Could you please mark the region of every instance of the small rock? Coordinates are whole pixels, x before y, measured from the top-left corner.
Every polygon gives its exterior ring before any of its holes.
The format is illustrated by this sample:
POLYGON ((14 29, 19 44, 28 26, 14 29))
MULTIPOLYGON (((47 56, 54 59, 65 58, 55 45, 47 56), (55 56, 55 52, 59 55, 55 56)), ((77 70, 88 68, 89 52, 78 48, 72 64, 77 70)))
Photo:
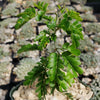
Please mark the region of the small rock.
POLYGON ((48 12, 45 12, 50 14, 51 13, 52 14, 57 12, 56 4, 52 1, 51 0, 48 6, 47 11, 48 12))
POLYGON ((41 25, 43 26, 39 26, 39 33, 44 30, 47 30, 48 29, 46 25, 41 25))
POLYGON ((24 0, 15 0, 16 3, 22 4, 22 1, 24 0))
POLYGON ((3 57, 1 60, 0 58, 0 62, 4 62, 8 61, 8 62, 12 61, 12 58, 9 56, 5 56, 7 57, 3 57))
POLYGON ((56 33, 56 35, 57 37, 61 37, 61 32, 58 30, 56 33))
POLYGON ((72 3, 77 4, 82 4, 82 5, 86 4, 87 0, 71 0, 72 3))
POLYGON ((19 40, 20 39, 27 39, 25 40, 32 38, 34 38, 36 35, 36 28, 32 26, 33 25, 29 22, 27 23, 26 24, 22 26, 21 31, 20 30, 16 32, 21 32, 19 33, 18 34, 18 36, 17 34, 19 40))
POLYGON ((86 98, 85 100, 88 99, 86 100, 91 100, 89 99, 93 96, 93 92, 91 91, 86 95, 85 99, 86 98))
POLYGON ((5 96, 1 96, 0 99, 1 100, 5 100, 5 96))
POLYGON ((82 59, 83 64, 84 62, 84 66, 86 66, 88 68, 94 67, 95 69, 98 65, 97 61, 98 63, 97 58, 97 56, 90 52, 85 54, 83 53, 81 53, 80 58, 81 59, 82 59))
POLYGON ((96 47, 93 43, 93 41, 86 35, 84 35, 84 40, 80 40, 80 46, 78 47, 81 51, 82 53, 84 51, 89 52, 93 52, 95 47, 96 47))
POLYGON ((39 99, 36 97, 34 90, 33 92, 32 89, 30 89, 30 88, 26 90, 25 93, 26 96, 28 100, 33 100, 33 97, 35 100, 35 98, 39 99))
POLYGON ((63 4, 70 5, 70 3, 71 5, 70 0, 56 0, 56 4, 63 4))
POLYGON ((83 23, 83 25, 85 29, 85 33, 89 34, 96 33, 96 34, 100 32, 100 23, 83 23))
POLYGON ((75 12, 75 8, 71 6, 65 6, 70 10, 74 10, 75 12))
POLYGON ((12 3, 8 4, 4 10, 2 12, 1 18, 5 18, 3 17, 8 16, 9 17, 10 16, 14 16, 18 14, 19 13, 18 9, 15 9, 20 7, 20 5, 19 4, 14 2, 15 3, 12 3))
POLYGON ((0 62, 0 82, 1 80, 0 85, 7 84, 9 83, 10 79, 11 69, 12 71, 13 66, 10 62, 6 61, 7 62, 0 62))
POLYGON ((80 85, 80 89, 85 89, 85 86, 81 84, 80 85))
POLYGON ((95 41, 93 42, 100 44, 100 34, 95 34, 94 37, 91 38, 95 41))
POLYGON ((75 5, 72 5, 75 7, 76 11, 86 13, 91 13, 92 15, 93 11, 93 8, 88 6, 75 5))
POLYGON ((3 28, 8 28, 6 29, 11 28, 15 25, 15 24, 17 20, 17 18, 8 18, 0 22, 0 27, 3 28))
POLYGON ((1 43, 5 43, 5 41, 9 40, 13 41, 13 32, 15 30, 7 29, 7 30, 4 28, 0 28, 0 41, 1 43), (11 32, 12 32, 12 33, 8 33, 11 32))
POLYGON ((34 68, 34 66, 38 65, 36 63, 39 61, 37 59, 29 58, 25 58, 21 60, 19 65, 18 66, 14 68, 13 72, 16 73, 17 77, 19 80, 23 80, 24 78, 27 74, 29 72, 34 68))
POLYGON ((96 16, 95 16, 91 14, 87 13, 88 14, 80 14, 81 18, 85 21, 97 22, 96 16))
POLYGON ((90 78, 83 78, 82 81, 87 84, 92 81, 90 78))
MULTIPOLYGON (((20 93, 17 91, 16 90, 13 94, 13 97, 15 97, 15 99, 21 97, 20 96, 20 93)), ((20 100, 21 99, 19 99, 19 100, 20 100)), ((17 100, 18 100, 18 99, 17 99, 17 100)))
POLYGON ((28 0, 24 1, 23 0, 23 5, 21 5, 25 8, 32 7, 34 6, 34 2, 35 1, 31 0, 26 1, 28 0))
POLYGON ((53 98, 52 96, 50 100, 59 100, 57 98, 53 96, 53 98))
POLYGON ((12 37, 10 39, 6 39, 4 43, 7 44, 5 43, 13 42, 14 38, 14 36, 10 36, 12 37))

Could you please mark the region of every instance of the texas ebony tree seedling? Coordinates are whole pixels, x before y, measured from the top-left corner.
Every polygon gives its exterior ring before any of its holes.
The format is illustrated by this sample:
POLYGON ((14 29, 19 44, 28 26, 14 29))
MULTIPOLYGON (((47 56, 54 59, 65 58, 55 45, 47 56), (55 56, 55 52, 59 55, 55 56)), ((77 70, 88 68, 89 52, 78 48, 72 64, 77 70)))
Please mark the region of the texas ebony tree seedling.
POLYGON ((46 14, 48 4, 43 2, 39 2, 36 4, 34 4, 34 7, 27 8, 26 10, 18 15, 19 18, 15 26, 16 31, 18 29, 27 22, 31 19, 35 17, 35 20, 39 22, 39 21, 43 21, 43 23, 47 25, 48 29, 46 30, 41 31, 36 37, 34 40, 34 42, 38 42, 38 44, 31 44, 23 45, 18 51, 18 53, 22 53, 23 52, 37 50, 42 51, 46 49, 49 43, 53 41, 54 43, 54 51, 50 53, 50 52, 46 51, 48 52, 48 55, 44 57, 44 56, 39 59, 41 59, 33 69, 29 72, 28 73, 26 77, 25 75, 25 80, 24 85, 31 85, 35 82, 34 81, 38 80, 37 84, 36 85, 36 91, 38 94, 39 99, 40 99, 44 100, 47 93, 47 89, 50 88, 52 94, 54 95, 55 88, 56 89, 61 92, 62 92, 66 91, 71 84, 74 83, 74 79, 78 77, 78 74, 82 74, 83 72, 83 71, 79 66, 81 63, 78 57, 80 54, 80 50, 76 48, 78 48, 80 44, 80 39, 83 39, 82 28, 81 24, 78 22, 82 21, 82 20, 78 13, 72 10, 68 10, 67 8, 61 7, 59 4, 57 7, 58 11, 55 14, 56 17, 52 17, 52 16, 46 14), (70 43, 66 42, 59 48, 57 48, 55 43, 57 40, 56 32, 59 30, 63 30, 65 33, 66 31, 66 35, 70 36, 71 41, 70 43), (35 10, 38 9, 38 11, 35 10), (60 53, 59 51, 60 49, 60 53))

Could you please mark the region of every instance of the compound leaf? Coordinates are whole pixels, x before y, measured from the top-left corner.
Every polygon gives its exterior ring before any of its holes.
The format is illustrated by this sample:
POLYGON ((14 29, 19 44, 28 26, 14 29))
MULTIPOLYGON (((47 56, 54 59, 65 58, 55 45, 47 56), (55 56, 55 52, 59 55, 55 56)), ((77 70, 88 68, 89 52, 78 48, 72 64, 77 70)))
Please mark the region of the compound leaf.
POLYGON ((72 56, 68 56, 62 55, 64 56, 64 60, 67 60, 67 64, 66 62, 67 66, 70 65, 72 66, 75 71, 79 74, 82 74, 83 72, 83 71, 79 66, 81 63, 78 58, 72 56))
POLYGON ((36 11, 35 13, 35 8, 31 7, 32 8, 28 8, 22 13, 21 13, 18 15, 16 16, 20 17, 17 21, 15 27, 16 31, 18 29, 27 22, 34 17, 35 17, 36 11))
POLYGON ((39 50, 38 45, 34 44, 33 45, 30 44, 24 45, 16 52, 19 53, 30 51, 35 50, 39 50))
POLYGON ((79 13, 73 10, 68 10, 68 14, 72 19, 76 19, 78 21, 82 21, 82 19, 79 14, 79 13))
POLYGON ((50 80, 50 81, 54 81, 56 73, 57 65, 57 53, 51 53, 49 57, 48 64, 48 68, 49 68, 48 72, 48 76, 50 80))

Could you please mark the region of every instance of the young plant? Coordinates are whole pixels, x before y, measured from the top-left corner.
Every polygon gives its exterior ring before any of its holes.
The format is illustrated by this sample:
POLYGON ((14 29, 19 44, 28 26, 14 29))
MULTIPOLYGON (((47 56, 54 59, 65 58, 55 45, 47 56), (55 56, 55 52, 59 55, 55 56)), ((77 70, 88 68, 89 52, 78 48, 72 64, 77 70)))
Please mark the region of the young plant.
POLYGON ((82 28, 81 24, 78 22, 82 21, 82 20, 78 13, 72 10, 68 10, 67 8, 61 7, 59 4, 57 7, 58 10, 56 14, 55 12, 56 17, 55 18, 46 14, 48 4, 43 2, 39 2, 36 4, 34 4, 34 7, 27 8, 24 12, 18 15, 19 18, 15 26, 15 29, 18 29, 27 22, 34 17, 38 21, 42 21, 47 25, 48 29, 49 30, 44 30, 39 33, 34 40, 34 41, 38 41, 38 44, 33 44, 23 45, 18 51, 18 53, 20 53, 32 50, 37 50, 42 51, 46 49, 48 44, 53 41, 55 46, 54 52, 48 53, 48 56, 43 57, 39 58, 41 59, 33 69, 28 74, 25 78, 24 85, 32 85, 35 80, 38 80, 36 87, 37 87, 36 91, 38 94, 39 99, 43 99, 44 100, 47 93, 47 89, 50 88, 52 94, 54 95, 55 88, 56 89, 61 92, 62 92, 66 91, 71 84, 74 83, 74 79, 78 77, 78 74, 82 74, 83 72, 83 71, 79 66, 81 63, 78 57, 80 54, 80 50, 76 49, 78 48, 80 44, 79 40, 82 39, 83 39, 82 28), (57 40, 56 32, 59 30, 62 30, 66 32, 66 35, 70 36, 71 42, 72 43, 68 43, 67 41, 59 48, 57 48, 55 43, 57 40), (60 49, 61 52, 60 53, 58 49, 60 49), (37 13, 36 10, 36 9, 38 9, 37 13))

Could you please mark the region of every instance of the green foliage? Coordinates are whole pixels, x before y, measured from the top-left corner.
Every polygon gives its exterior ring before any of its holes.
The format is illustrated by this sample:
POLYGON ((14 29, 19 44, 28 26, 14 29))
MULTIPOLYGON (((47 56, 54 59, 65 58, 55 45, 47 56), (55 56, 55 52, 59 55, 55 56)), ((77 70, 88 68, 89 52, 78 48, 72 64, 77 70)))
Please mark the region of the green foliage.
POLYGON ((41 62, 36 63, 39 64, 33 68, 32 71, 29 72, 27 76, 25 76, 25 80, 26 80, 24 83, 24 85, 32 85, 35 80, 38 79, 38 82, 36 86, 37 87, 36 92, 38 92, 38 96, 40 99, 44 98, 47 92, 46 83, 46 79, 47 75, 46 70, 47 63, 48 63, 46 58, 42 57, 40 61, 41 62))
POLYGON ((26 52, 27 51, 38 50, 38 46, 36 44, 30 45, 32 44, 26 44, 28 45, 23 45, 18 51, 18 53, 26 52))
POLYGON ((38 2, 38 4, 35 4, 34 2, 34 6, 43 11, 46 12, 47 6, 48 8, 48 4, 43 2, 38 2))
MULTIPOLYGON (((36 87, 37 87, 36 91, 38 94, 39 99, 45 99, 45 95, 47 94, 47 88, 49 87, 51 90, 51 94, 54 94, 55 89, 56 89, 61 92, 62 92, 66 91, 69 86, 71 86, 72 83, 74 83, 74 78, 77 78, 79 74, 83 74, 83 70, 78 66, 81 64, 79 59, 80 58, 76 57, 80 55, 80 51, 78 48, 80 44, 79 40, 82 39, 83 39, 82 28, 81 24, 78 22, 82 21, 82 20, 78 13, 72 10, 70 10, 60 7, 60 5, 58 5, 59 12, 56 13, 56 17, 54 18, 46 14, 46 11, 48 4, 47 4, 43 2, 38 2, 38 4, 34 4, 34 5, 38 10, 37 14, 36 12, 35 14, 35 8, 30 8, 26 10, 22 13, 18 15, 22 19, 20 20, 24 19, 24 22, 21 22, 19 25, 17 21, 17 23, 18 24, 14 25, 18 27, 15 29, 19 28, 30 19, 34 17, 35 17, 37 21, 43 21, 47 25, 48 29, 49 30, 44 30, 39 33, 34 40, 34 41, 38 43, 39 44, 34 44, 32 45, 30 44, 22 46, 18 51, 18 53, 20 53, 32 50, 38 50, 42 51, 48 48, 47 47, 47 46, 51 41, 54 42, 54 51, 50 53, 47 54, 49 55, 45 57, 41 57, 40 63, 39 61, 37 64, 37 66, 36 66, 29 72, 27 76, 25 76, 25 80, 24 84, 27 85, 32 85, 35 80, 38 80, 36 87), (66 32, 66 35, 69 35, 71 40, 71 43, 65 42, 60 48, 57 48, 55 43, 57 38, 56 33, 56 32, 61 29, 66 32), (27 17, 22 17, 25 16, 30 16, 31 15, 31 16, 27 21, 27 17), (29 13, 26 11, 34 9, 33 10, 33 12, 31 13, 31 10, 29 13), (58 49, 62 50, 61 51, 60 53, 58 49), (33 13, 33 15, 32 15, 31 14, 33 13)), ((20 19, 20 18, 18 19, 19 21, 20 19)), ((52 49, 52 46, 51 47, 52 49)), ((47 51, 48 53, 48 50, 47 51)))
POLYGON ((35 4, 33 5, 42 11, 38 11, 36 18, 37 21, 40 21, 43 17, 46 11, 48 4, 46 2, 44 5, 44 2, 38 2, 38 4, 35 4))
POLYGON ((29 8, 28 8, 23 12, 16 16, 20 17, 17 21, 15 27, 15 29, 18 29, 27 22, 34 17, 36 12, 35 13, 35 8, 31 8, 33 7, 29 8))

